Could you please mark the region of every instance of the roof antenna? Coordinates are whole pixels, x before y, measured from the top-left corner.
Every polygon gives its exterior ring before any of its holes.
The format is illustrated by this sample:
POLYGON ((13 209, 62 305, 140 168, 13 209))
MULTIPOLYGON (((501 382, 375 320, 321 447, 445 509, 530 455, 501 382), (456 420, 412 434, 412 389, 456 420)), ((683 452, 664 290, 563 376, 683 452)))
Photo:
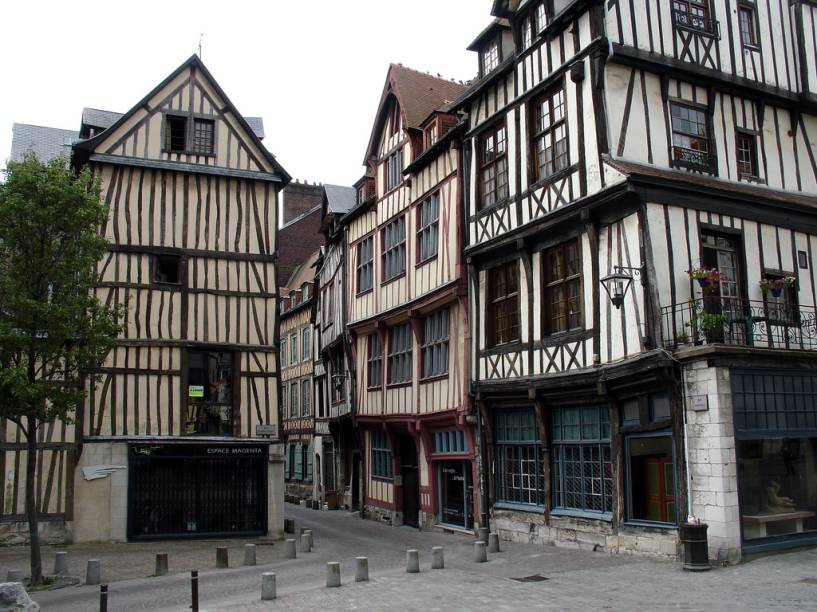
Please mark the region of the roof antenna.
POLYGON ((198 54, 201 61, 202 58, 202 41, 204 34, 205 33, 201 33, 200 36, 198 47, 198 54))

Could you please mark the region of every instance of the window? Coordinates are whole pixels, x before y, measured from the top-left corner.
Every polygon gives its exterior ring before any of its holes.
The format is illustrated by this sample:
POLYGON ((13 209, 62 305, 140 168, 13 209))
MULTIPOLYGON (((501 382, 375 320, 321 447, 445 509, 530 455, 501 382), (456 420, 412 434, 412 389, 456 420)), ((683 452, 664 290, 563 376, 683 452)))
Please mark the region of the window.
POLYGON ((383 280, 387 281, 404 273, 406 265, 405 228, 405 215, 386 225, 382 231, 383 255, 383 280))
POLYGON ((301 412, 303 417, 309 416, 311 409, 311 381, 307 380, 303 380, 301 384, 301 412))
POLYGON ((543 452, 533 409, 506 411, 498 414, 495 421, 496 492, 496 501, 537 506, 544 506, 543 452))
POLYGON ((371 455, 371 474, 375 477, 391 479, 393 475, 391 450, 389 444, 385 431, 370 431, 371 455))
POLYGON ((165 150, 172 152, 184 152, 186 149, 187 138, 186 134, 187 126, 187 118, 178 116, 167 115, 165 119, 165 150))
POLYGON ((694 107, 676 103, 671 103, 673 154, 673 161, 676 166, 710 173, 714 172, 714 159, 710 152, 710 143, 708 125, 705 111, 694 107))
POLYGON ((290 417, 293 418, 298 416, 299 407, 298 400, 298 383, 290 383, 289 389, 290 393, 290 417))
POLYGON ((379 388, 382 384, 382 350, 380 336, 377 332, 370 334, 367 338, 367 379, 369 388, 379 388))
POLYGON ((212 154, 214 151, 214 120, 194 119, 193 150, 195 153, 206 154, 212 154))
POLYGON ((738 8, 739 26, 742 43, 747 46, 757 47, 755 9, 753 5, 746 3, 741 3, 738 8))
POLYGON ((612 470, 609 420, 606 405, 577 408, 554 408, 552 412, 553 460, 552 464, 554 508, 601 513, 610 513, 612 506, 612 470))
POLYGON ((395 101, 391 107, 390 111, 389 124, 389 136, 394 136, 399 131, 400 127, 401 114, 399 105, 395 101))
POLYGON ((671 397, 670 393, 663 391, 655 393, 640 395, 640 396, 622 401, 619 407, 621 426, 628 427, 648 426, 653 423, 667 422, 672 418, 671 397))
POLYGON ((330 400, 333 405, 344 401, 346 397, 346 379, 343 367, 343 361, 342 354, 338 353, 333 353, 330 357, 330 363, 331 367, 329 373, 331 377, 330 392, 330 400))
POLYGON ((176 255, 156 255, 154 261, 154 273, 153 275, 155 283, 172 284, 181 284, 181 257, 176 255))
POLYGON ((738 131, 737 136, 737 152, 738 174, 742 177, 758 177, 757 145, 757 138, 753 133, 742 131, 738 131))
POLYGON ((303 476, 303 469, 304 465, 303 458, 303 445, 299 443, 293 444, 294 450, 294 468, 292 478, 296 480, 301 480, 303 476))
POLYGON ((389 337, 388 370, 388 384, 394 384, 404 383, 410 381, 412 377, 412 333, 410 324, 408 323, 391 328, 389 337))
POLYGON ((536 162, 535 167, 535 180, 541 180, 564 169, 569 166, 569 155, 565 114, 566 110, 564 89, 561 85, 556 89, 550 91, 535 102, 533 112, 535 119, 532 148, 535 153, 536 162))
POLYGON ((488 271, 489 298, 487 319, 488 327, 488 345, 495 346, 519 340, 519 267, 518 260, 508 263, 488 271))
POLYGON ((450 430, 448 431, 439 431, 434 433, 434 448, 433 452, 436 454, 452 454, 468 452, 468 446, 465 434, 462 430, 450 430))
POLYGON ((293 479, 295 474, 295 465, 296 461, 295 457, 298 444, 290 443, 287 446, 287 456, 286 454, 287 463, 285 471, 286 477, 288 479, 293 479))
POLYGON ((232 408, 232 393, 234 372, 233 367, 233 353, 224 351, 192 351, 188 351, 188 396, 186 433, 191 434, 220 435, 233 435, 232 408))
POLYGON ((628 436, 626 445, 628 476, 628 519, 673 524, 677 522, 676 513, 675 468, 673 458, 672 439, 670 435, 654 436, 628 436))
POLYGON ((386 187, 385 191, 390 191, 398 186, 402 180, 403 163, 402 152, 402 147, 388 157, 386 163, 386 187))
POLYGON ((710 34, 714 34, 714 26, 709 16, 708 0, 673 0, 672 5, 673 9, 674 23, 679 26, 696 30, 710 34))
POLYGON ((425 129, 425 148, 427 149, 433 146, 438 140, 438 123, 436 119, 425 129))
POLYGON ((537 5, 535 13, 535 17, 537 32, 544 30, 547 25, 547 19, 545 3, 543 2, 537 5))
POLYGON ((527 17, 522 21, 521 32, 521 39, 522 49, 524 50, 528 48, 532 45, 533 28, 532 21, 531 17, 527 17))
POLYGON ((302 349, 301 347, 302 358, 304 361, 308 360, 311 354, 311 334, 309 328, 304 328, 302 331, 302 349))
MULTIPOLYGON (((799 311, 797 304, 797 289, 795 284, 791 286, 787 286, 763 292, 764 307, 770 344, 777 344, 785 346, 788 341, 797 344, 800 339, 798 329, 787 330, 785 326, 800 326, 799 311)), ((771 272, 764 270, 763 275, 764 279, 780 281, 788 277, 795 277, 794 273, 771 272)), ((762 341, 763 331, 757 330, 756 339, 762 341)))
POLYGON ((359 242, 357 246, 357 263, 356 267, 357 285, 357 292, 362 293, 372 289, 373 283, 373 237, 370 236, 359 242))
POLYGON ((544 329, 550 334, 563 332, 582 327, 582 306, 581 265, 579 240, 575 239, 547 250, 543 252, 544 286, 543 304, 545 311, 544 329))
POLYGON ((484 47, 481 53, 481 61, 482 77, 493 71, 499 65, 500 57, 499 38, 496 38, 485 47, 484 47))
POLYGON ((423 262, 437 255, 438 247, 439 194, 437 192, 425 200, 419 205, 418 218, 417 243, 418 261, 423 262))
POLYGON ((423 378, 438 376, 448 372, 449 342, 449 323, 450 313, 449 309, 445 308, 426 317, 424 329, 424 341, 421 349, 423 374, 423 378))
POLYGON ((312 444, 301 444, 302 455, 303 475, 303 480, 307 482, 312 482, 312 472, 313 468, 312 461, 312 444))
POLYGON ((298 340, 297 333, 293 333, 290 337, 290 362, 293 366, 295 364, 299 361, 298 354, 298 340))
POLYGON ((281 366, 283 367, 288 365, 287 359, 288 357, 287 352, 287 348, 288 344, 286 338, 281 343, 280 350, 280 354, 281 366))
POLYGON ((491 129, 479 138, 479 159, 481 196, 479 201, 481 208, 489 207, 508 197, 508 176, 506 126, 502 124, 491 129))

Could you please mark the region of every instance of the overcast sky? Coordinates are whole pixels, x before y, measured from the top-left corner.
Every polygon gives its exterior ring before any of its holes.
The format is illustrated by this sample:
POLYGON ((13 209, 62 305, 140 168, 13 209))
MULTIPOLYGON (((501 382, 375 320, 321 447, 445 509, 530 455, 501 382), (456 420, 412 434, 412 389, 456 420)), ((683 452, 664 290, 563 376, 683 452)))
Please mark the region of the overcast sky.
POLYGON ((3 59, 0 102, 0 168, 9 156, 13 122, 78 130, 83 106, 125 112, 197 50, 201 32, 204 63, 243 115, 264 117, 267 146, 295 179, 349 185, 363 174, 362 162, 389 63, 394 62, 449 78, 468 80, 477 73, 477 58, 464 48, 490 21, 491 0, 270 0, 259 2, 201 0, 193 2, 170 0, 63 2, 29 0, 5 2, 0 19, 0 55, 3 59))

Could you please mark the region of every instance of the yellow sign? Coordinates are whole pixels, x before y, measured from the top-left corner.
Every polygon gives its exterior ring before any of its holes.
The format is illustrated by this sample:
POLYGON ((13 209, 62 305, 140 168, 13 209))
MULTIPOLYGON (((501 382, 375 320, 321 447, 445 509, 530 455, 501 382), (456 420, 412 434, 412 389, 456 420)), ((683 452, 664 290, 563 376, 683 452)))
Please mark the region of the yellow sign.
POLYGON ((189 385, 189 390, 188 395, 192 398, 204 398, 204 385, 189 385))

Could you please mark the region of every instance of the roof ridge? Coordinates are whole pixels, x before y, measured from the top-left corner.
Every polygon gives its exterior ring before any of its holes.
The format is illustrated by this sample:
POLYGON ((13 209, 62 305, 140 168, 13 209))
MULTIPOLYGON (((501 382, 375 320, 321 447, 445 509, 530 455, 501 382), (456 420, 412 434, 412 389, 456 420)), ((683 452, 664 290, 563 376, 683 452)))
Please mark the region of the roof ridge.
POLYGON ((390 62, 390 67, 398 68, 410 71, 422 76, 449 83, 465 87, 464 82, 458 79, 449 78, 441 76, 438 74, 434 74, 407 66, 401 63, 390 62))
POLYGON ((37 124, 24 123, 20 122, 12 122, 12 128, 15 126, 20 126, 33 127, 52 130, 57 130, 69 132, 73 132, 74 134, 78 134, 78 130, 69 128, 60 128, 56 127, 37 124))

